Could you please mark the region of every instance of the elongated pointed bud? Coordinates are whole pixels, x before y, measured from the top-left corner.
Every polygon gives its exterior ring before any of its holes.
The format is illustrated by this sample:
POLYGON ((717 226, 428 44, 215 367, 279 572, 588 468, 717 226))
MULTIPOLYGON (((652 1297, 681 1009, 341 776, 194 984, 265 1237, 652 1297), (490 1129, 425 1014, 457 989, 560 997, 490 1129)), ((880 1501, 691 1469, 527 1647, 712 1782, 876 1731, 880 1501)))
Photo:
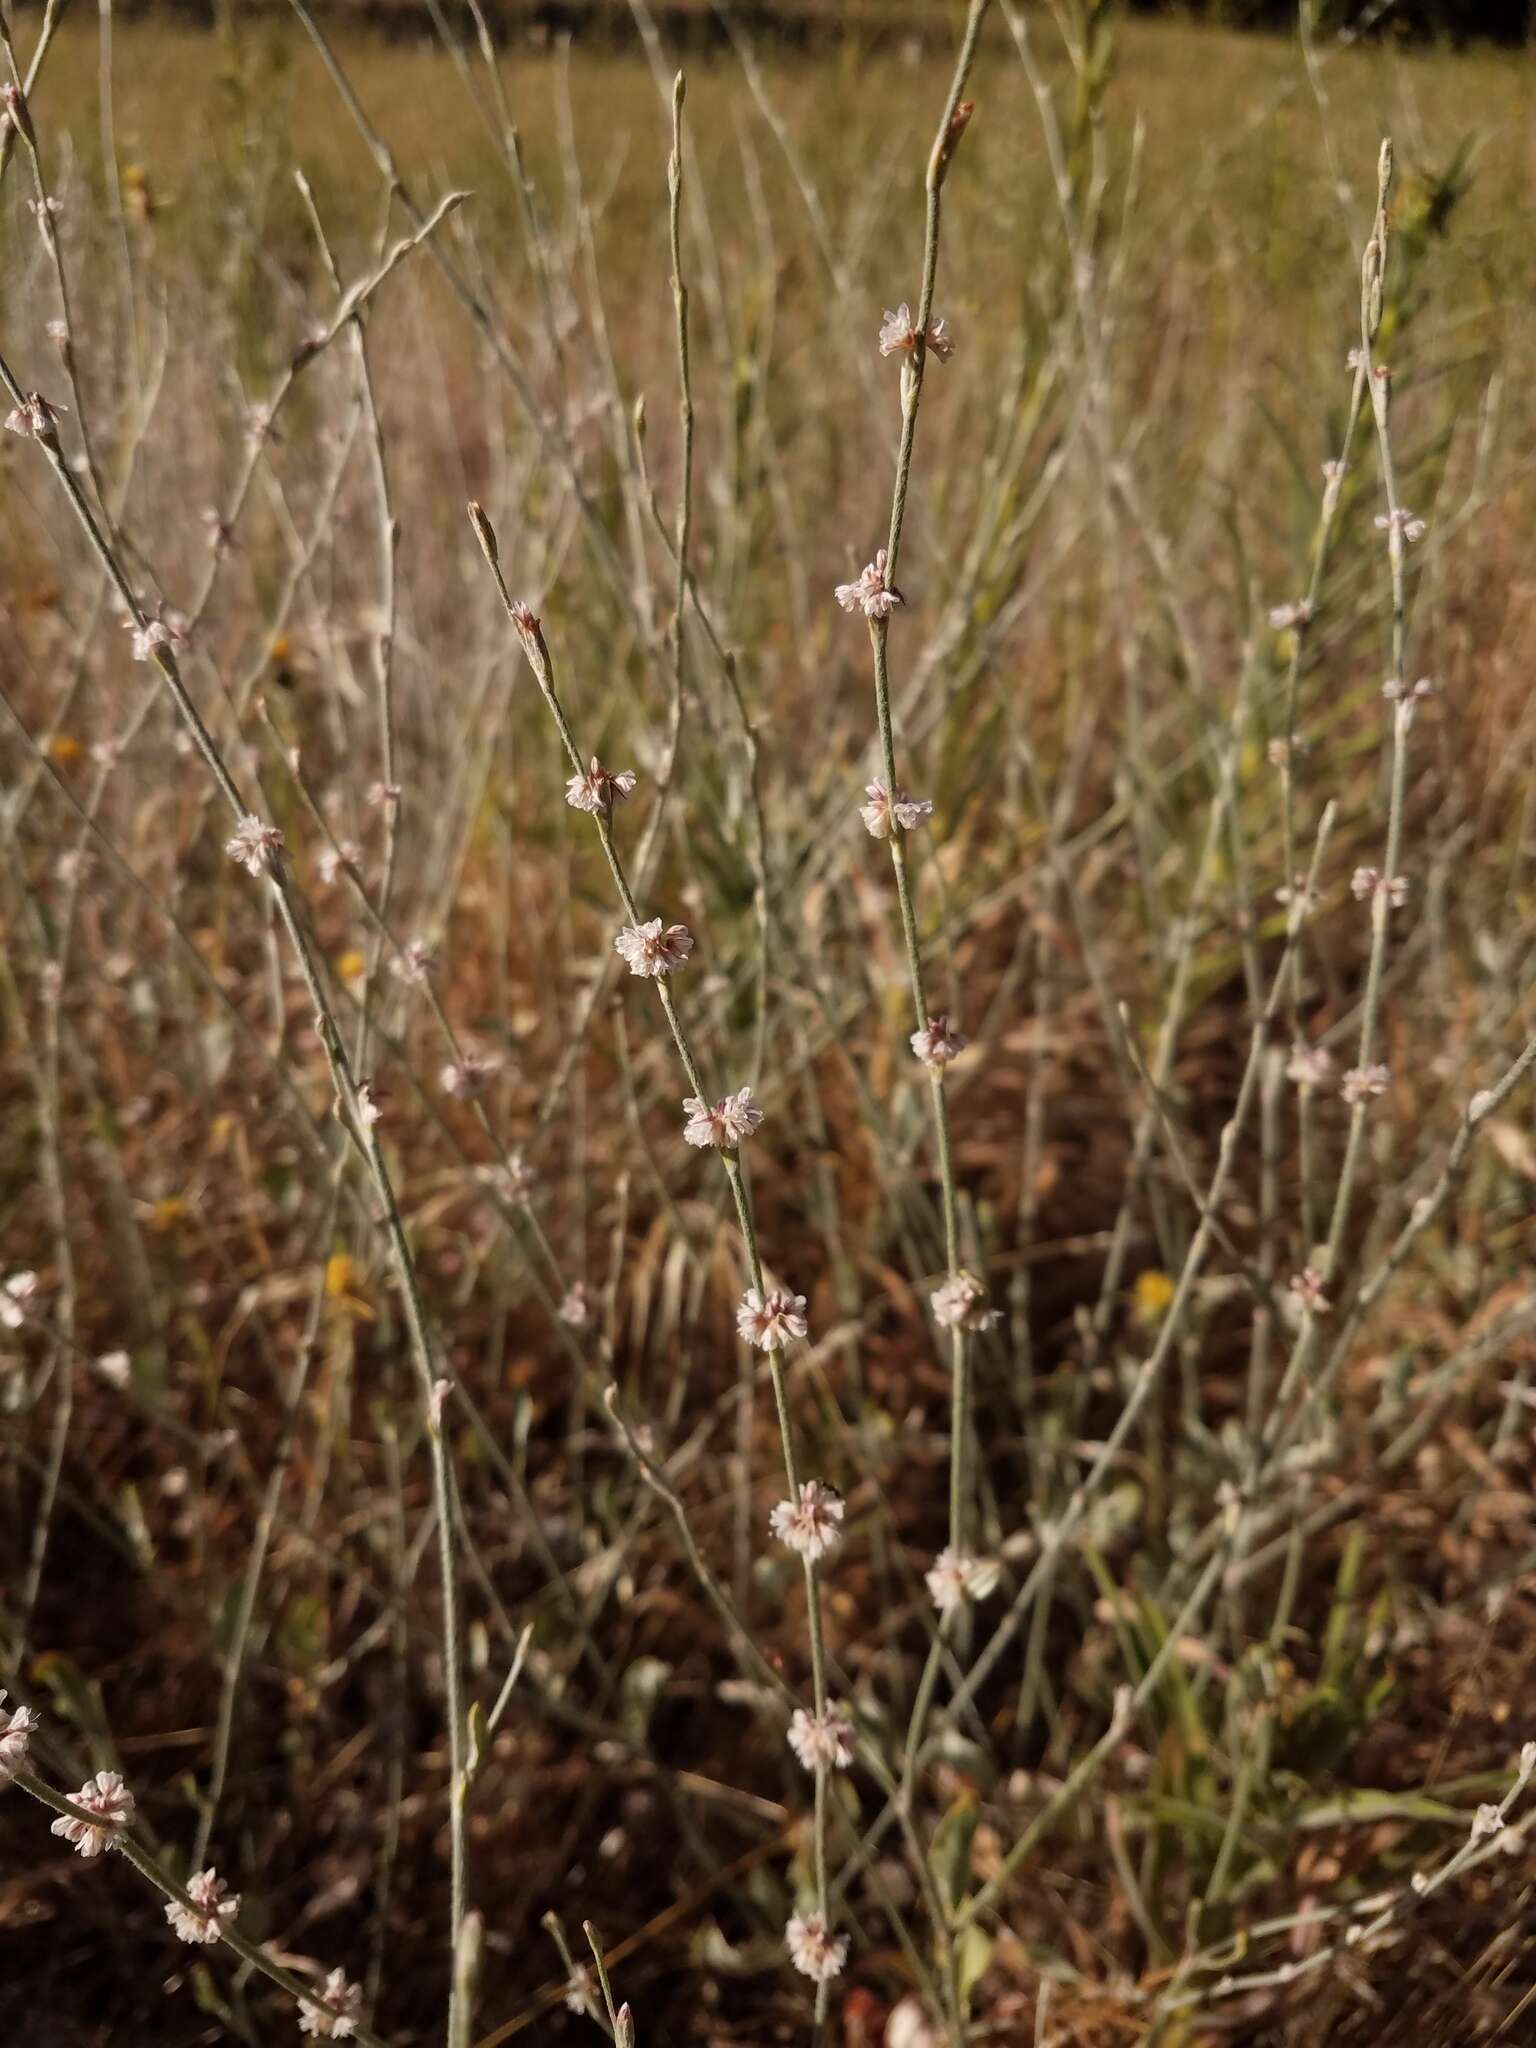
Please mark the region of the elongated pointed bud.
POLYGON ((615 2034, 616 2048, 635 2048, 636 2037, 633 2016, 627 2001, 620 2007, 616 2016, 616 2027, 615 2034))
POLYGON ((483 507, 478 501, 470 501, 467 507, 468 515, 483 551, 493 567, 499 566, 499 554, 495 532, 483 507))
POLYGON ((29 111, 21 88, 13 82, 7 82, 0 90, 0 101, 31 148, 35 151, 36 143, 29 111))
POLYGON ((450 2048, 469 2048, 473 2033, 473 2014, 483 1958, 484 1922, 482 1913, 473 1910, 465 1914, 461 1925, 454 1962, 456 2023, 454 2039, 450 2048))
POLYGON ((930 189, 937 190, 942 186, 956 151, 975 111, 975 102, 962 100, 956 107, 947 125, 935 144, 930 164, 928 181, 930 189))

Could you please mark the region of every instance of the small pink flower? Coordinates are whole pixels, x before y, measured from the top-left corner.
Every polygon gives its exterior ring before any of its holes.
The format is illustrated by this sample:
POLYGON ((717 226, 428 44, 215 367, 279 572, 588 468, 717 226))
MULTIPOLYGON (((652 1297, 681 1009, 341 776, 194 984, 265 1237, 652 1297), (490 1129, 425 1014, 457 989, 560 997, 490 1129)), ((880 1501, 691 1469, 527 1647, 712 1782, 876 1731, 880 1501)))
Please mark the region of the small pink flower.
POLYGON ((165 1905, 165 1917, 179 1938, 190 1944, 210 1944, 220 1940, 226 1925, 236 1917, 240 1902, 239 1894, 228 1895, 225 1881, 210 1867, 189 1877, 185 1888, 195 1910, 173 1900, 165 1905))
POLYGON ((300 2032, 317 2038, 340 2039, 354 2037, 362 2010, 362 1990, 360 1985, 348 1982, 342 1969, 337 1968, 330 1971, 319 1994, 322 2006, 305 2003, 301 2011, 300 2032))
POLYGON ((866 829, 876 839, 887 839, 896 831, 913 831, 934 813, 932 800, 913 798, 898 784, 893 797, 882 780, 877 779, 865 787, 869 801, 859 809, 866 829))
POLYGON ((392 963, 394 975, 408 986, 421 987, 437 974, 440 964, 439 956, 429 941, 421 937, 413 937, 405 946, 392 963))
POLYGON ((403 794, 402 784, 391 782, 387 783, 381 780, 373 783, 368 790, 366 800, 370 808, 378 809, 383 808, 393 812, 398 808, 403 794))
POLYGON ((614 773, 603 768, 597 757, 593 755, 588 772, 571 776, 566 787, 566 803, 578 811, 595 814, 611 809, 614 803, 627 801, 636 786, 637 778, 634 771, 627 770, 614 773))
POLYGON ((39 1291, 38 1277, 33 1271, 20 1271, 10 1275, 0 1287, 0 1326, 12 1330, 20 1328, 26 1320, 29 1308, 39 1291))
POLYGON ((815 1912, 805 1915, 795 1915, 787 1922, 785 1937, 791 1960, 797 1970, 819 1983, 831 1982, 843 1971, 849 1946, 845 1937, 831 1935, 820 1913, 815 1912))
POLYGON ((526 602, 521 600, 515 600, 511 607, 512 620, 518 632, 527 639, 536 640, 541 632, 541 622, 526 602))
POLYGON ((596 2011, 597 1986, 593 1971, 587 1965, 578 1965, 568 1981, 563 1997, 563 2002, 567 2010, 578 2015, 589 2015, 596 2011))
POLYGON ((1340 1090, 1343 1100, 1352 1107, 1360 1105, 1371 1098, 1383 1095, 1390 1085, 1390 1069, 1384 1064, 1377 1063, 1364 1068, 1351 1068, 1343 1077, 1340 1090))
POLYGON ((1402 875, 1387 877, 1374 867, 1360 866, 1354 871, 1351 881, 1351 891, 1357 900, 1363 901, 1376 896, 1385 896, 1390 908, 1400 908, 1407 901, 1411 886, 1409 878, 1402 875))
MULTIPOLYGON (((918 337, 910 307, 905 301, 894 310, 886 309, 879 335, 879 345, 882 356, 913 351, 916 347, 918 337)), ((930 320, 926 340, 926 348, 942 362, 947 362, 955 349, 945 318, 939 317, 930 320)))
POLYGON ((904 602, 900 593, 888 586, 886 579, 887 550, 882 546, 877 552, 873 561, 861 573, 856 582, 837 586, 835 592, 836 601, 847 612, 860 608, 870 620, 886 618, 896 606, 904 602))
POLYGON ((1304 599, 1293 603, 1278 605, 1270 609, 1268 618, 1271 628, 1276 631, 1284 631, 1309 622, 1312 615, 1312 605, 1304 599))
POLYGON ((977 1558, 968 1553, 945 1547, 925 1575, 928 1590, 941 1616, 947 1616, 956 1610, 964 1600, 984 1600, 995 1587, 1000 1575, 998 1566, 994 1562, 977 1558))
POLYGON ((362 860, 362 849, 355 841, 343 840, 337 844, 324 846, 317 857, 317 871, 322 884, 328 887, 333 885, 344 867, 356 868, 362 860))
POLYGON ((746 1291, 737 1309, 737 1327, 742 1339, 767 1352, 786 1348, 792 1340, 806 1338, 807 1324, 804 1315, 805 1297, 777 1289, 770 1290, 765 1298, 754 1288, 746 1291))
POLYGON ((684 1132, 685 1141, 694 1146, 733 1149, 744 1139, 754 1133, 763 1120, 763 1113, 749 1087, 745 1087, 710 1107, 700 1098, 686 1098, 683 1105, 687 1119, 684 1132))
POLYGON ((822 1714, 812 1714, 802 1708, 795 1710, 786 1739, 805 1770, 848 1768, 856 1752, 856 1735, 852 1721, 840 1705, 829 1702, 822 1714))
POLYGON ((31 1736, 38 1725, 39 1716, 31 1709, 22 1705, 8 1712, 5 1708, 6 1692, 0 1688, 0 1789, 7 1785, 27 1763, 31 1736))
POLYGON ((120 1775, 114 1772, 103 1772, 88 1780, 74 1796, 72 1803, 96 1817, 91 1821, 71 1816, 61 1816, 52 1823, 52 1833, 68 1841, 83 1858, 95 1858, 111 1847, 134 1817, 136 1801, 120 1775))
POLYGON ((594 1311, 594 1303, 591 1289, 583 1282, 577 1282, 569 1288, 559 1304, 558 1313, 560 1320, 573 1329, 583 1330, 591 1323, 594 1311))
POLYGON ((495 1191, 501 1199, 510 1203, 528 1202, 537 1187, 536 1175, 520 1151, 514 1150, 507 1155, 505 1162, 477 1169, 478 1177, 495 1191))
POLYGON ((1424 700, 1434 695, 1434 682, 1426 677, 1421 677, 1408 689, 1400 678, 1390 677, 1384 681, 1381 687, 1381 694, 1387 701, 1395 703, 1411 700, 1424 700))
POLYGON ((45 443, 57 443, 57 421, 61 412, 67 409, 52 403, 40 393, 34 392, 27 396, 22 404, 8 412, 4 422, 6 430, 20 436, 34 438, 45 443))
POLYGON ((989 1328, 1000 1319, 1000 1311, 985 1309, 986 1292, 980 1282, 969 1272, 960 1272, 949 1277, 931 1294, 930 1299, 936 1322, 943 1328, 982 1330, 989 1328))
POLYGON ((798 1500, 782 1500, 772 1510, 769 1523, 770 1533, 775 1539, 813 1562, 830 1553, 841 1540, 845 1506, 841 1495, 814 1479, 800 1484, 798 1500))
POLYGON ((357 1084, 356 1094, 358 1115, 364 1126, 371 1129, 382 1120, 384 1093, 372 1080, 364 1079, 357 1084))
POLYGON ((500 1060, 493 1056, 480 1054, 465 1048, 457 1062, 450 1062, 441 1069, 439 1079, 442 1090, 456 1100, 468 1101, 483 1093, 500 1069, 500 1060))
POLYGON ((1293 1300, 1302 1311, 1313 1316, 1322 1316, 1329 1312, 1331 1304, 1325 1293, 1321 1275, 1309 1264, 1293 1276, 1289 1283, 1289 1291, 1293 1300))
POLYGON ((241 817, 231 838, 226 842, 225 851, 228 858, 247 869, 251 875, 257 876, 274 866, 276 858, 284 849, 284 836, 280 829, 268 824, 252 813, 241 817))
POLYGON ((1400 506, 1388 514, 1377 515, 1374 522, 1376 528, 1380 531, 1400 533, 1410 544, 1418 542, 1423 536, 1426 530, 1425 522, 1400 506))
POLYGON ((693 949, 694 941, 687 928, 679 923, 663 928, 660 918, 656 918, 638 926, 624 926, 614 939, 613 945, 626 962, 633 976, 660 978, 675 972, 685 961, 693 949))
POLYGON ((970 1042, 966 1035, 950 1027, 947 1016, 930 1017, 922 1028, 911 1034, 910 1043, 913 1054, 933 1071, 939 1071, 958 1057, 970 1042))
POLYGON ((1485 1803, 1478 1806, 1473 1817, 1470 1832, 1470 1840, 1474 1844, 1503 1830, 1507 1824, 1498 1805, 1491 1803, 1485 1803))
POLYGON ((1316 1091, 1326 1086, 1331 1078, 1334 1064, 1332 1056, 1325 1047, 1298 1044, 1293 1050, 1286 1068, 1287 1078, 1300 1088, 1316 1091))
POLYGON ((173 618, 162 615, 148 620, 141 626, 131 619, 124 622, 124 628, 132 634, 131 649, 134 662, 150 661, 158 647, 180 644, 186 638, 183 629, 173 618))
POLYGON ((1309 911, 1316 906, 1316 891, 1309 888, 1305 875, 1297 873, 1289 885, 1282 885, 1275 890, 1275 900, 1289 909, 1293 905, 1304 911, 1309 911))

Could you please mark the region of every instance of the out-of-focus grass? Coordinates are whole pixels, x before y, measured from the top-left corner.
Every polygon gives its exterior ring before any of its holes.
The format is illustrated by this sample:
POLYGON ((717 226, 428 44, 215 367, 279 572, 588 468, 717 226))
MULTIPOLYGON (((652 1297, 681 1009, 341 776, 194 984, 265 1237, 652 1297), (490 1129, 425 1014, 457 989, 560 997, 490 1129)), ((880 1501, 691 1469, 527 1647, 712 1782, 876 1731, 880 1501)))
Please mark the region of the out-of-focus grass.
MULTIPOLYGON (((1187 1157, 1209 1170, 1287 879, 1268 759, 1287 644, 1264 624, 1303 585, 1321 464, 1337 447, 1379 134, 1398 141, 1390 359, 1404 499, 1431 524, 1413 568, 1422 713, 1408 800, 1413 885, 1386 1004, 1393 1092, 1372 1130, 1363 1266, 1454 1130, 1464 1100, 1528 1030, 1535 448, 1527 62, 1362 49, 1328 60, 1321 110, 1289 41, 1131 23, 1100 130, 1107 139, 1100 253, 1120 449, 1163 548, 1160 562, 1123 539, 1083 424, 1086 375, 1033 107, 1003 36, 988 37, 955 178, 938 302, 961 338, 926 395, 896 645, 913 786, 937 802, 918 901, 936 985, 978 1043, 952 1089, 967 1252, 1010 1311, 979 1363, 984 1528, 1016 1577, 1070 1493, 1158 1331, 1193 1219, 1171 1150, 1134 1204, 1133 1259, 1091 1378, 1079 1370, 1130 1151, 1128 1105, 1021 769, 1038 749, 1113 993, 1149 1042, 1166 994, 1211 792, 1203 754, 1243 676, 1254 696, 1236 758, 1240 828, 1193 936, 1190 997, 1168 1100, 1187 1157)), ((96 848, 70 922, 76 824, 44 773, 87 800, 143 689, 30 450, 8 443, 0 472, 7 843, 0 1223, 6 1264, 42 1274, 45 1332, 26 1332, 2 1379, 15 1456, 7 1464, 1 1676, 45 1703, 56 1740, 96 1765, 121 1755, 167 1841, 180 1844, 204 1788, 257 1505, 310 1298, 319 1305, 216 1831, 259 1933, 360 1976, 377 1963, 390 2039, 426 2038, 440 2008, 443 1766, 431 1601, 416 1562, 426 1506, 397 1303, 364 1204, 331 1215, 317 1160, 329 1125, 324 1073, 258 893, 224 861, 197 769, 158 709, 115 769, 99 819, 147 898, 96 848), (58 1493, 34 1615, 20 1609, 27 1560, 56 1454, 58 1493), (39 1183, 56 1157, 74 1262, 73 1299, 39 1183), (82 1362, 126 1349, 126 1387, 82 1362)), ((560 469, 531 435, 489 352, 419 252, 367 318, 400 530, 396 700, 406 853, 392 915, 438 941, 453 1025, 502 1059, 495 1126, 526 1149, 561 1276, 605 1289, 604 1344, 575 1372, 522 1255, 480 1198, 478 1127, 436 1084, 444 1053, 421 1001, 383 979, 374 1063, 433 1314, 513 1476, 467 1430, 454 1450, 484 1577, 465 1571, 476 1694, 494 1695, 517 1629, 535 1625, 534 1678, 518 1697, 473 1793, 475 1893, 488 1921, 487 2026, 525 2008, 551 1973, 538 1916, 593 1914, 611 1940, 647 1927, 624 1982, 643 2037, 757 2040, 803 2026, 777 1931, 803 1873, 804 1789, 662 1521, 613 1452, 594 1396, 610 1371, 669 1441, 710 1554, 768 1649, 797 1672, 803 1619, 762 1517, 775 1494, 766 1430, 747 1429, 730 1303, 739 1285, 730 1223, 679 1138, 677 1092, 645 1011, 604 1000, 555 1106, 549 1096, 613 922, 596 856, 558 800, 561 769, 524 674, 511 659, 459 509, 471 491, 495 510, 514 584, 543 614, 582 733, 640 771, 647 809, 670 707, 667 669, 603 581, 560 469)), ((732 55, 691 58, 689 217, 701 505, 696 559, 756 727, 772 947, 761 978, 747 753, 700 638, 655 899, 702 940, 682 994, 722 1086, 756 1079, 770 1112, 751 1161, 775 1271, 811 1297, 799 1417, 858 1538, 830 1584, 832 1648, 850 1692, 899 1726, 926 1638, 920 1574, 942 1540, 946 1382, 921 1311, 942 1258, 884 870, 856 824, 871 727, 866 644, 829 601, 881 532, 889 496, 895 380, 873 351, 880 310, 916 289, 920 180, 944 59, 848 42, 811 62, 759 56, 817 221, 732 55)), ((1302 1962, 1322 1938, 1309 1915, 1407 1881, 1493 1795, 1530 1734, 1530 1359, 1523 1322, 1534 1172, 1519 1098, 1354 1348, 1295 1478, 1309 1540, 1275 1555, 1190 1641, 1098 1793, 1022 1872, 987 1950, 976 2010, 1005 2038, 1029 2039, 1045 1982, 1063 2039, 1097 2045, 1144 2037, 1184 1952, 1235 1970, 1302 1962)), ((78 368, 110 493, 138 565, 186 603, 249 405, 326 315, 332 300, 292 171, 306 173, 346 277, 371 269, 383 231, 383 187, 312 51, 287 18, 206 34, 139 21, 113 36, 120 233, 106 206, 97 40, 66 20, 34 105, 75 285, 78 368)), ((665 514, 676 490, 675 379, 665 255, 664 113, 637 55, 513 45, 505 66, 544 233, 548 320, 513 180, 434 45, 346 34, 349 78, 416 192, 473 193, 445 236, 572 444, 594 517, 634 571, 633 612, 654 633, 670 586, 646 513, 627 492, 622 422, 646 400, 646 458, 665 514), (618 387, 608 388, 577 175, 618 387)), ((1150 1660, 1186 1595, 1187 1547, 1237 1470, 1253 1306, 1241 1265, 1271 1244, 1277 1289, 1312 1247, 1301 1237, 1300 1162, 1244 1158, 1177 1385, 1129 1450, 1031 1639, 924 1774, 925 1817, 979 1815, 964 1880, 981 1883, 1150 1660)), ((306 370, 281 421, 188 667, 208 711, 286 830, 342 1000, 360 987, 369 933, 324 878, 286 747, 377 882, 377 526, 355 384, 341 349, 306 370)), ((1303 830, 1340 804, 1301 1004, 1346 1064, 1366 947, 1354 863, 1380 858, 1383 552, 1373 456, 1363 446, 1301 700, 1303 830)), ((276 2020, 248 1988, 168 1962, 126 1893, 23 1878, 6 1996, 55 2015, 55 2039, 260 2039, 276 2020)), ((1240 2039, 1386 2039, 1377 2000, 1455 2039, 1516 2007, 1525 1854, 1482 1865, 1432 1913, 1442 1951, 1367 1952, 1292 1993, 1281 1982, 1210 2004, 1240 2039)), ((15 167, 7 181, 0 331, 27 381, 56 389, 49 286, 15 167)), ((849 2042, 910 1985, 870 1890, 854 1884, 855 1957, 840 2011, 849 2042)), ((13 1869, 36 1866, 35 1817, 4 1809, 13 1869)), ((1319 1105, 1320 1172, 1336 1168, 1343 1119, 1319 1105)))

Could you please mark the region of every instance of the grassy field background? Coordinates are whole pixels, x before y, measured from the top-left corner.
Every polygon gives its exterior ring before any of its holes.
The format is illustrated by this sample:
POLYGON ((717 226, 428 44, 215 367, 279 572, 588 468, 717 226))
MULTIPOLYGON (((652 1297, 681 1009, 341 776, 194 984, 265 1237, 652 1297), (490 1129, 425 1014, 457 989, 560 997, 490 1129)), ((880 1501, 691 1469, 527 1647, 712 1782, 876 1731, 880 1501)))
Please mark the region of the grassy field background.
MULTIPOLYGON (((1469 1834, 1535 1734, 1530 1090, 1467 1117, 1532 1038, 1536 139, 1526 58, 1319 43, 1031 10, 1031 46, 1061 128, 1059 182, 1015 37, 994 10, 967 89, 978 108, 947 183, 937 301, 957 351, 926 369, 891 651, 903 781, 935 805, 910 854, 929 991, 972 1041, 947 1075, 961 1252, 1001 1319, 976 1339, 967 1510, 1000 1587, 941 1632, 923 1581, 949 1529, 952 1365, 928 1302, 951 1262, 889 858, 857 815, 878 760, 868 632, 832 601, 885 536, 901 413, 881 313, 919 291, 925 167, 964 10, 934 7, 946 34, 689 52, 680 246, 689 289, 696 589, 676 660, 672 543, 683 472, 666 187, 674 52, 509 38, 491 78, 467 16, 388 37, 336 27, 334 58, 376 138, 371 149, 298 17, 61 22, 28 102, 53 235, 39 234, 32 153, 13 145, 0 194, 0 356, 63 408, 60 436, 144 605, 191 616, 186 685, 259 814, 279 826, 330 1004, 384 1111, 379 1130, 447 1399, 462 1678, 481 1751, 467 1803, 470 1892, 484 1938, 467 2041, 595 2039, 544 1919, 599 1928, 643 2041, 800 2041, 817 2026, 782 1930, 817 1888, 813 1785, 785 1745, 783 1706, 697 1567, 780 1678, 809 1686, 807 1582, 765 1530, 785 1486, 764 1360, 735 1339, 746 1249, 713 1161, 681 1142, 683 1081, 646 988, 618 967, 609 876, 463 510, 484 501, 512 590, 538 613, 581 746, 641 777, 615 835, 697 950, 675 986, 706 1073, 767 1112, 744 1155, 766 1266, 808 1302, 787 1390, 804 1457, 848 1502, 820 1601, 827 1656, 869 1755, 826 1787, 837 1923, 851 1943, 821 2038, 910 2048, 968 2033, 1021 2044, 1432 2043, 1536 2039, 1531 1850, 1517 1797, 1496 1834, 1469 1834), (1426 525, 1405 556, 1406 680, 1434 679, 1409 726, 1386 700, 1394 604, 1377 438, 1349 371, 1382 135, 1396 144, 1384 317, 1397 499, 1426 525), (337 298, 450 192, 466 194, 333 334, 337 298), (1352 886, 1395 819, 1408 900, 1381 920, 1352 886), (1312 576, 1324 477, 1353 433, 1312 618, 1275 623, 1312 576), (1358 1112, 1340 1093, 1369 1016, 1386 1078, 1358 1112), (668 1477, 650 1485, 603 1406, 609 1384, 668 1477), (1296 1305, 1348 1182, 1321 1315, 1296 1305), (1295 877, 1319 847, 1316 897, 1287 956, 1295 877), (1332 1052, 1326 1083, 1297 1088, 1297 1046, 1332 1052), (492 1068, 473 1103, 450 1072, 469 1048, 492 1068), (412 938, 436 956, 429 982, 394 970, 412 938)), ((146 1843, 177 1877, 216 1859, 251 1940, 310 1982, 341 1965, 394 2048, 440 2038, 448 1984, 449 1757, 430 1436, 377 1193, 349 1142, 270 888, 224 858, 229 823, 152 663, 141 664, 41 449, 23 435, 0 449, 0 1276, 31 1275, 0 1338, 0 1683, 42 1715, 30 1761, 54 1787, 121 1769, 146 1843)), ((226 1949, 184 1948, 123 1856, 80 1863, 15 1787, 0 1800, 0 2019, 59 2048, 296 2038, 294 2003, 226 1949)))

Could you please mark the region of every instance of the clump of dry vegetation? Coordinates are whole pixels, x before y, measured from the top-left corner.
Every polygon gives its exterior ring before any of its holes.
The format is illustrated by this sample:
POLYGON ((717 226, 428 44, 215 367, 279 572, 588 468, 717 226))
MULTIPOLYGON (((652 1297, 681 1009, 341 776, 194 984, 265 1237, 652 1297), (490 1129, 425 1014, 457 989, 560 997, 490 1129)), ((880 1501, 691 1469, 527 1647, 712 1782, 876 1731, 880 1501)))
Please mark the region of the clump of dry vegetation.
POLYGON ((208 31, 25 14, 10 23, 0 194, 0 355, 14 435, 0 453, 0 1405, 3 2018, 56 2044, 551 2039, 1108 2044, 1518 2039, 1531 2005, 1533 1437, 1530 574, 1529 65, 1477 57, 1119 24, 1097 1, 956 6, 946 42, 851 37, 804 62, 729 31, 681 77, 640 0, 631 52, 536 46, 435 4, 419 48, 294 14, 208 31))

